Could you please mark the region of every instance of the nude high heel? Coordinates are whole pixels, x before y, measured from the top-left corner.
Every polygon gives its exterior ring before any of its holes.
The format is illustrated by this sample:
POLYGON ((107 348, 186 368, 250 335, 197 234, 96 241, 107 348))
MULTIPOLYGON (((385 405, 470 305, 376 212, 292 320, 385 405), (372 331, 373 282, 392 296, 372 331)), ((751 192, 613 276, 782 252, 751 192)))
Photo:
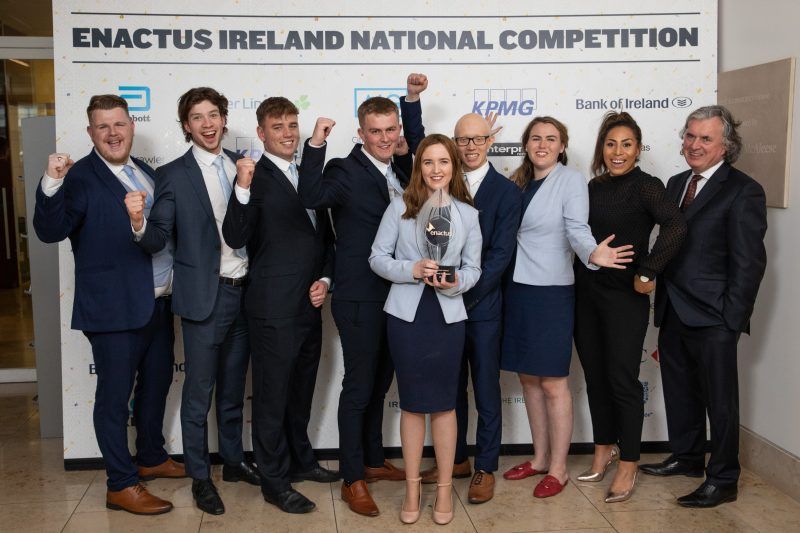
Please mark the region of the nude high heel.
MULTIPOLYGON (((453 520, 454 514, 454 506, 451 499, 451 510, 448 512, 441 512, 436 510, 436 503, 438 503, 438 492, 437 494, 437 498, 434 504, 433 509, 433 519, 435 523, 441 525, 445 525, 449 523, 453 520)), ((437 484, 437 491, 439 487, 452 487, 452 483, 445 483, 443 484, 437 484)))
POLYGON ((607 470, 617 458, 619 453, 617 447, 612 447, 610 457, 606 464, 600 472, 593 472, 591 468, 585 471, 578 476, 577 475, 577 480, 583 482, 598 482, 603 480, 607 470))
MULTIPOLYGON (((421 485, 421 477, 416 478, 406 479, 407 484, 409 483, 416 483, 419 497, 418 500, 418 506, 416 510, 410 511, 405 510, 405 497, 400 513, 400 519, 403 524, 412 524, 418 521, 421 513, 421 502, 422 498, 421 485)), ((406 494, 408 494, 408 485, 407 485, 406 494)))
POLYGON ((605 503, 613 503, 622 502, 630 499, 633 493, 637 478, 638 472, 638 468, 634 474, 632 483, 629 489, 622 492, 616 493, 609 490, 605 499, 605 503))

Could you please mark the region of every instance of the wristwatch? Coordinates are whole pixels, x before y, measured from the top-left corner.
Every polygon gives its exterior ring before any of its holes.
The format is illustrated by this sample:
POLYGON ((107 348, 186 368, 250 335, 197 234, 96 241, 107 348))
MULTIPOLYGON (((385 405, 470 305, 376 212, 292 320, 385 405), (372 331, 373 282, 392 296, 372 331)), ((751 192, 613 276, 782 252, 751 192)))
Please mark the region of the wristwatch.
POLYGON ((644 283, 647 283, 651 281, 649 277, 643 275, 639 275, 639 280, 644 283))

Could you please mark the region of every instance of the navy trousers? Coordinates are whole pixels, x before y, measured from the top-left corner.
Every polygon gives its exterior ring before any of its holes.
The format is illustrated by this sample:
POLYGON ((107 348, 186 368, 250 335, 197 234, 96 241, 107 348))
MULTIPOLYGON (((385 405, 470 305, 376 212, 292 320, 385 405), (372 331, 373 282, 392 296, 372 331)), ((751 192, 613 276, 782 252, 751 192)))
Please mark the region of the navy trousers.
POLYGON ((182 393, 181 420, 184 457, 187 475, 195 479, 208 479, 210 474, 207 419, 216 385, 216 414, 218 433, 219 452, 226 464, 239 464, 244 458, 242 440, 244 392, 250 353, 247 322, 243 307, 243 288, 220 284, 214 309, 209 317, 202 321, 182 320, 185 360, 185 380, 182 393))
POLYGON ((133 391, 132 419, 137 431, 136 443, 138 464, 147 467, 155 466, 167 460, 168 455, 164 447, 163 424, 166 398, 173 379, 173 350, 174 338, 173 319, 168 298, 158 298, 155 303, 154 311, 149 323, 140 329, 115 332, 84 332, 91 345, 97 378, 93 419, 97 441, 106 466, 108 490, 117 491, 139 483, 137 470, 129 451, 128 442, 129 402, 133 391))
POLYGON ((467 441, 468 409, 467 384, 468 374, 471 374, 478 418, 476 436, 475 469, 491 473, 497 470, 501 443, 502 421, 501 391, 499 381, 500 363, 501 319, 477 321, 467 321, 465 349, 460 372, 456 410, 458 428, 455 462, 460 463, 467 460, 467 441))

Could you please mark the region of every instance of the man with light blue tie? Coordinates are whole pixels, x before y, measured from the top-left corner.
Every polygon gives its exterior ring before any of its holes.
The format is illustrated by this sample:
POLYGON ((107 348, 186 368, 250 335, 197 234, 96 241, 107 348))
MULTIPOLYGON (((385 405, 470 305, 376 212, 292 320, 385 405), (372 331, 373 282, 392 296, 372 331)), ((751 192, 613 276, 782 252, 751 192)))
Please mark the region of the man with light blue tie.
POLYGON ((33 223, 37 235, 42 242, 55 243, 69 237, 75 261, 75 290, 73 306, 72 328, 83 331, 91 345, 97 382, 93 418, 96 436, 108 475, 106 502, 107 508, 139 514, 158 514, 170 511, 173 504, 149 493, 139 481, 162 477, 185 477, 184 465, 173 461, 166 452, 162 428, 166 399, 173 377, 173 318, 169 305, 172 277, 171 243, 167 240, 161 251, 151 257, 132 242, 130 224, 124 202, 127 192, 151 206, 154 190, 153 171, 146 163, 130 156, 134 129, 125 100, 115 95, 98 95, 91 98, 87 111, 89 122, 87 131, 94 145, 93 151, 75 164, 67 154, 52 154, 36 195, 36 205, 33 223), (133 416, 137 432, 135 465, 128 448, 127 431, 131 391, 134 391, 133 416))
POLYGON ((193 145, 184 155, 158 169, 154 204, 149 216, 145 217, 143 203, 128 206, 136 243, 148 253, 157 253, 171 238, 175 238, 175 264, 172 309, 182 320, 185 361, 185 378, 182 395, 181 416, 184 455, 187 474, 193 478, 192 493, 198 508, 210 514, 224 514, 224 505, 210 477, 207 419, 215 389, 219 452, 223 460, 223 481, 243 481, 260 486, 260 476, 255 467, 245 461, 242 442, 244 391, 249 358, 248 328, 243 306, 243 294, 247 280, 248 264, 246 250, 229 248, 222 238, 222 226, 236 173, 235 161, 241 156, 221 148, 221 141, 227 129, 228 100, 212 88, 201 87, 190 90, 179 98, 178 115, 185 139, 193 145))

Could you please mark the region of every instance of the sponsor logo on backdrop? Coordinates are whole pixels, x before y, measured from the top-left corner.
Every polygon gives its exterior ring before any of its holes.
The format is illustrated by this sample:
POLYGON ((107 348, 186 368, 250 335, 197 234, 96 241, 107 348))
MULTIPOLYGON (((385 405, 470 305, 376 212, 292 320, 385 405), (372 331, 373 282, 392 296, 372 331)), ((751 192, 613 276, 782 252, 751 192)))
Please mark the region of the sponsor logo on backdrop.
POLYGON ((524 151, 523 145, 520 143, 516 143, 512 142, 510 143, 494 142, 487 152, 487 157, 514 157, 522 155, 524 151))
POLYGON ((149 86, 135 86, 123 85, 118 87, 119 96, 126 100, 131 117, 134 122, 150 122, 151 118, 149 114, 140 114, 151 110, 151 91, 149 86))
POLYGON ((682 109, 690 107, 693 102, 691 98, 686 96, 672 97, 667 96, 658 98, 633 97, 601 98, 594 99, 588 98, 575 98, 575 110, 615 110, 619 111, 645 109, 682 109))
POLYGON ((397 87, 393 88, 389 87, 358 87, 354 89, 354 107, 353 111, 356 118, 358 107, 366 100, 372 97, 381 96, 389 99, 393 101, 397 104, 399 110, 400 98, 406 95, 407 91, 405 87, 397 87))
POLYGON ((644 413, 644 417, 647 418, 654 414, 653 410, 647 408, 650 398, 652 391, 649 381, 640 381, 643 391, 643 403, 645 406, 644 413))
POLYGON ((471 112, 483 115, 494 113, 500 116, 531 116, 537 108, 538 101, 536 88, 490 88, 488 89, 474 89, 473 107, 471 112))
POLYGON ((511 405, 516 404, 524 404, 525 402, 524 397, 520 396, 511 396, 509 397, 503 397, 502 399, 502 403, 505 404, 511 405))

